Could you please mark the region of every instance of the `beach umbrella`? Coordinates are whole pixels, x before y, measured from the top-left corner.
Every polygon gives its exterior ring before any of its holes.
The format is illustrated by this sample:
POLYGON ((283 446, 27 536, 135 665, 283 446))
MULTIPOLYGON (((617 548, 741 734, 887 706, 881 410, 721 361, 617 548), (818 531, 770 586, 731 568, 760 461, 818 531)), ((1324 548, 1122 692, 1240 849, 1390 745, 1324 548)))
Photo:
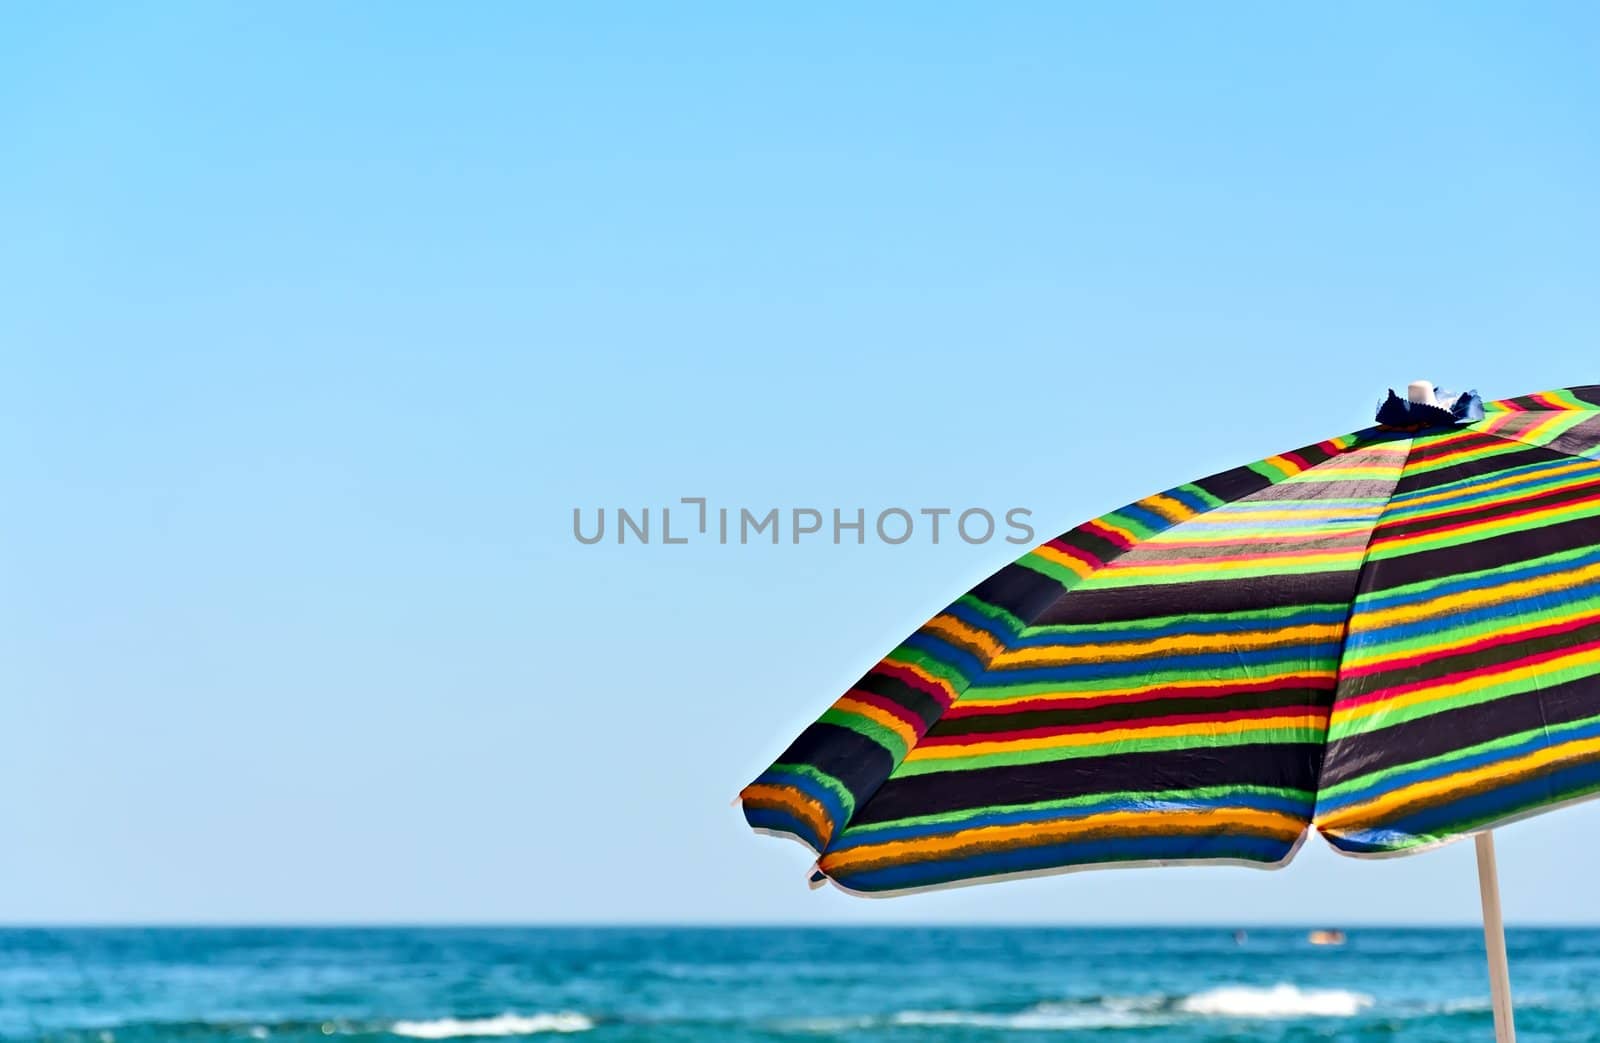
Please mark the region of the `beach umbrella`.
POLYGON ((818 855, 811 877, 855 893, 881 895, 1094 867, 1186 864, 1285 865, 1313 828, 1342 854, 1370 858, 1409 854, 1475 835, 1498 1038, 1513 1038, 1490 829, 1600 791, 1600 384, 1481 403, 1475 393, 1444 397, 1420 381, 1379 408, 1377 425, 1163 491, 1067 531, 1008 565, 950 604, 870 669, 740 795, 745 817, 757 830, 797 837, 818 855))

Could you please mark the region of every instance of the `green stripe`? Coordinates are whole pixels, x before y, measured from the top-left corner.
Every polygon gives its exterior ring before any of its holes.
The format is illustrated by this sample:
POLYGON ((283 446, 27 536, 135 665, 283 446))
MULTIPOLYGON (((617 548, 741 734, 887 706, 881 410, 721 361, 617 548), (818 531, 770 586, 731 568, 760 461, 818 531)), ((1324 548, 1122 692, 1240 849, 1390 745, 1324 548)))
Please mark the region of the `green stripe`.
POLYGON ((895 732, 862 715, 835 707, 828 710, 818 719, 818 723, 826 723, 850 729, 870 739, 886 749, 897 762, 907 754, 908 748, 904 740, 895 732))
POLYGON ((855 796, 842 781, 810 764, 795 762, 776 762, 770 770, 806 777, 825 787, 838 797, 844 809, 843 821, 847 821, 853 815, 855 807, 855 796))
POLYGON ((1378 712, 1362 718, 1347 718, 1341 721, 1336 713, 1328 731, 1329 741, 1377 732, 1389 727, 1460 708, 1480 705, 1510 696, 1600 674, 1600 661, 1541 671, 1535 676, 1497 683, 1485 679, 1480 687, 1452 696, 1403 707, 1385 706, 1378 712))
POLYGON ((885 829, 909 827, 951 825, 990 814, 1026 811, 1070 810, 1074 808, 1116 800, 1144 800, 1178 802, 1239 795, 1277 796, 1307 801, 1308 805, 1315 799, 1312 792, 1290 788, 1251 786, 1210 786, 1186 789, 1147 791, 1116 791, 1090 794, 1078 797, 1019 804, 1000 804, 952 812, 909 817, 895 820, 851 826, 846 835, 851 838, 885 829))
POLYGON ((1015 751, 921 761, 907 761, 900 764, 891 777, 899 778, 946 772, 1055 762, 1109 754, 1161 752, 1182 749, 1212 749, 1231 746, 1280 743, 1301 744, 1320 742, 1323 736, 1322 728, 1288 727, 1254 731, 1237 735, 1202 733, 1192 735, 1116 741, 1075 746, 1015 751))

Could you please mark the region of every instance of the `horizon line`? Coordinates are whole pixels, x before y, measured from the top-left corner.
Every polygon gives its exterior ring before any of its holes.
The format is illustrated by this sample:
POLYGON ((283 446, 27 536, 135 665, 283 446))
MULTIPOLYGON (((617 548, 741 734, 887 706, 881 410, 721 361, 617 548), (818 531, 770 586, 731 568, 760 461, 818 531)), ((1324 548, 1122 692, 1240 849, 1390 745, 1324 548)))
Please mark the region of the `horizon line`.
MULTIPOLYGON (((41 930, 587 930, 1089 930, 1308 930, 1335 928, 1346 930, 1482 930, 1481 921, 1359 921, 1330 919, 1299 921, 1059 921, 898 921, 892 922, 680 921, 350 920, 210 920, 0 921, 0 931, 41 930)), ((1545 920, 1508 921, 1507 928, 1530 929, 1600 930, 1600 921, 1561 922, 1545 920)))

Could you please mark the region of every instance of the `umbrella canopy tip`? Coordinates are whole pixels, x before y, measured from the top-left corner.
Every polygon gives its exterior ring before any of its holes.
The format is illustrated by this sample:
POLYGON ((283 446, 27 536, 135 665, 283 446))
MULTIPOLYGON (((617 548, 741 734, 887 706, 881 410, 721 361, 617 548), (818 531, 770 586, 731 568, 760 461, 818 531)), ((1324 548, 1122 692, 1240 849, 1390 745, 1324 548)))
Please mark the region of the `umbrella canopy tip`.
POLYGON ((1406 397, 1402 398, 1391 389, 1385 401, 1379 406, 1375 418, 1380 425, 1392 429, 1415 431, 1430 427, 1446 427, 1461 423, 1472 423, 1483 419, 1485 414, 1481 399, 1476 390, 1459 394, 1439 389, 1432 381, 1418 380, 1408 384, 1406 397))
POLYGON ((1437 400, 1435 385, 1429 380, 1417 380, 1411 382, 1408 386, 1407 396, 1409 401, 1416 404, 1440 407, 1441 403, 1437 400))

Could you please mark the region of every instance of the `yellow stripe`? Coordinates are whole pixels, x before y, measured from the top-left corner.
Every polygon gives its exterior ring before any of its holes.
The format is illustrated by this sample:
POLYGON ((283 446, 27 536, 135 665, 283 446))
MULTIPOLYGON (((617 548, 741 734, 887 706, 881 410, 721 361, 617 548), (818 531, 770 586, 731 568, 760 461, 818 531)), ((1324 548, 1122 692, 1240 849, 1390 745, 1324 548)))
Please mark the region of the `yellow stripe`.
POLYGON ((1121 811, 1053 821, 985 826, 931 837, 899 840, 859 846, 827 854, 819 865, 824 872, 846 872, 877 864, 933 860, 977 847, 986 850, 1055 844, 1106 834, 1128 836, 1190 834, 1211 835, 1249 831, 1289 840, 1299 836, 1305 825, 1303 820, 1285 813, 1245 809, 1216 808, 1193 811, 1121 811))
POLYGON ((916 746, 909 752, 906 761, 934 761, 978 757, 995 754, 1113 744, 1118 742, 1196 736, 1241 735, 1323 723, 1323 717, 1302 714, 1226 722, 1210 720, 1180 725, 1133 727, 1086 733, 1076 733, 1028 739, 982 742, 958 745, 916 746))
POLYGON ((1555 763, 1577 759, 1586 759, 1600 752, 1600 738, 1591 738, 1540 749, 1510 760, 1501 761, 1385 792, 1359 804, 1349 805, 1316 820, 1317 828, 1343 830, 1371 828, 1382 824, 1385 816, 1413 804, 1437 803, 1451 793, 1481 787, 1494 787, 1508 783, 1515 775, 1531 773, 1555 763))
POLYGON ((1436 655, 1467 647, 1491 636, 1502 637, 1512 636, 1545 627, 1558 626, 1587 618, 1600 621, 1600 613, 1591 607, 1557 615, 1530 614, 1513 623, 1508 622, 1498 627, 1492 636, 1481 632, 1468 634, 1453 640, 1447 638, 1425 646, 1409 645, 1393 652, 1387 652, 1383 644, 1376 645, 1366 653, 1352 652, 1348 643, 1340 665, 1347 670, 1354 667, 1380 666, 1386 662, 1420 656, 1436 655))
POLYGON ((1218 573, 1232 572, 1269 567, 1280 564, 1294 566, 1354 563, 1362 558, 1362 547, 1347 550, 1317 554, 1274 554, 1266 553, 1236 561, 1203 560, 1196 562, 1181 562, 1164 561, 1147 564, 1113 564, 1094 578, 1113 585, 1122 577, 1162 574, 1187 574, 1199 572, 1218 573))
POLYGON ((1454 614, 1483 606, 1531 598, 1584 585, 1600 578, 1600 563, 1578 569, 1445 595, 1414 604, 1379 610, 1365 611, 1358 605, 1349 622, 1350 633, 1354 635, 1401 624, 1454 614))
MULTIPOLYGON (((1172 692, 1175 699, 1191 692, 1200 693, 1213 689, 1233 686, 1240 683, 1240 678, 1218 678, 1200 681, 1167 682, 1128 687, 1032 692, 1022 695, 986 699, 981 693, 992 689, 978 686, 968 689, 963 698, 963 705, 980 705, 985 708, 1010 706, 1037 700, 1071 700, 1134 696, 1159 690, 1172 692)), ((1323 682, 1331 688, 1337 672, 1330 669, 1308 669, 1283 673, 1252 676, 1247 679, 1265 685, 1279 683, 1291 677, 1304 677, 1323 682)))
MULTIPOLYGON (((1493 498, 1478 499, 1479 494, 1491 492, 1508 486, 1542 481, 1579 471, 1595 471, 1596 461, 1578 461, 1573 463, 1531 473, 1482 482, 1472 481, 1470 488, 1473 499, 1463 506, 1489 502, 1493 498)), ((1395 508, 1409 511, 1413 508, 1463 496, 1464 488, 1458 487, 1453 489, 1414 498, 1397 499, 1392 503, 1395 508)), ((1427 512, 1417 512, 1417 517, 1427 517, 1427 512)))
POLYGON ((1093 565, 1046 545, 1042 545, 1029 552, 1034 556, 1039 557, 1066 568, 1081 577, 1085 577, 1094 571, 1093 565))
POLYGON ((1324 482, 1331 484, 1339 482, 1348 482, 1393 478, 1397 468, 1367 464, 1359 466, 1349 466, 1324 472, 1323 464, 1285 479, 1283 484, 1303 485, 1324 482))
POLYGON ((991 668, 1055 665, 1082 662, 1106 662, 1135 661, 1159 655, 1195 651, 1246 651, 1285 645, 1322 643, 1339 637, 1344 628, 1341 624, 1310 624, 1224 634, 1182 634, 1141 641, 1137 640, 1078 645, 1035 646, 1004 651, 993 658, 991 668))
POLYGON ((1349 521, 1377 517, 1381 511, 1381 505, 1355 505, 1322 509, 1253 509, 1247 504, 1230 504, 1216 509, 1187 523, 1184 528, 1189 529, 1219 525, 1245 526, 1264 520, 1349 521))
POLYGON ((1280 470, 1286 478, 1299 474, 1308 469, 1300 464, 1290 460, 1286 455, 1275 455, 1264 459, 1262 463, 1280 470))
POLYGON ((941 614, 924 625, 921 631, 938 635, 953 643, 979 649, 986 658, 991 658, 1003 649, 1003 644, 987 631, 973 626, 950 615, 941 614))
POLYGON ((1194 516, 1197 512, 1183 503, 1164 494, 1157 494, 1140 501, 1141 506, 1176 524, 1194 516))
POLYGON ((1406 468, 1407 475, 1427 473, 1453 465, 1517 451, 1521 451, 1522 446, 1507 440, 1487 446, 1474 446, 1432 457, 1424 461, 1414 462, 1406 468))
POLYGON ((1424 548, 1432 544, 1471 541, 1484 538, 1497 532, 1535 527, 1546 520, 1567 515, 1578 516, 1581 511, 1600 509, 1600 495, 1593 495, 1586 500, 1579 500, 1521 514, 1514 517, 1496 518, 1440 533, 1427 533, 1374 540, 1372 551, 1383 549, 1386 558, 1390 549, 1413 548, 1424 548))
POLYGON ((893 732, 903 740, 908 749, 918 741, 918 736, 915 731, 905 720, 885 711, 880 707, 845 696, 835 701, 834 709, 864 717, 893 732))
POLYGON ((1330 730, 1337 732, 1343 724, 1389 713, 1393 711, 1444 700, 1491 685, 1509 684, 1525 680, 1535 680, 1544 675, 1572 667, 1600 663, 1600 649, 1578 651, 1530 665, 1505 670, 1490 674, 1481 674, 1396 695, 1360 705, 1341 707, 1336 704, 1331 716, 1330 730))

